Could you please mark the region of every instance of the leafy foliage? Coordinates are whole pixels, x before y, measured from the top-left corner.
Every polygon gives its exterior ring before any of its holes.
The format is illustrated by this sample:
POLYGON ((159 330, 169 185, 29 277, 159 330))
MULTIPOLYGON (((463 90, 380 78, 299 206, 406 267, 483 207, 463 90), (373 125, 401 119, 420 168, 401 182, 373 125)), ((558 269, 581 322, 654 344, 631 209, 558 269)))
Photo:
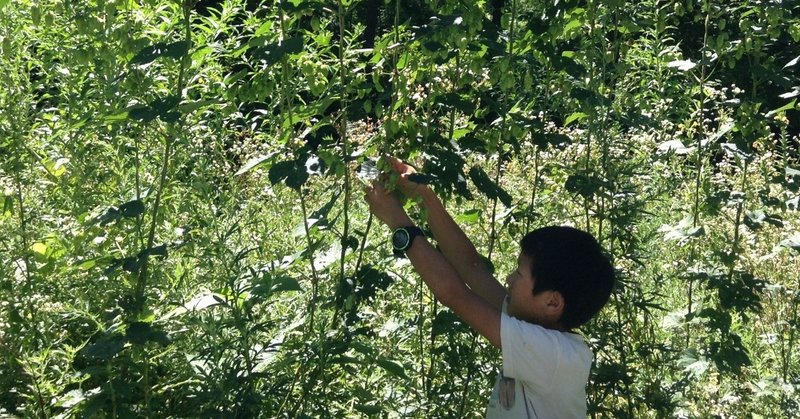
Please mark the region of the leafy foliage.
POLYGON ((386 153, 414 162, 421 171, 415 179, 434 187, 501 274, 516 258, 518 238, 533 227, 565 222, 595 233, 614 261, 620 280, 607 309, 582 331, 597 355, 588 390, 592 417, 797 416, 800 372, 797 210, 800 202, 798 79, 799 8, 792 3, 724 1, 496 1, 223 1, 53 2, 0 2, 0 267, 0 416, 73 417, 237 416, 242 417, 481 417, 500 355, 433 299, 404 260, 395 259, 359 197, 357 167, 386 153))

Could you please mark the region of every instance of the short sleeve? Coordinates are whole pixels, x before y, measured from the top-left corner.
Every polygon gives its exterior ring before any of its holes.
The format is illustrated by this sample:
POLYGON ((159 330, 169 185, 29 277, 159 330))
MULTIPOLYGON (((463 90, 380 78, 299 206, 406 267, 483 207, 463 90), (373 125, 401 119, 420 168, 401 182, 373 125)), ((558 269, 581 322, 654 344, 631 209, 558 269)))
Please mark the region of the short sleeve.
POLYGON ((561 362, 561 353, 563 348, 562 333, 520 320, 503 313, 501 317, 501 343, 503 362, 503 375, 512 378, 524 381, 534 388, 539 394, 546 394, 554 387, 549 384, 554 383, 555 376, 561 362))

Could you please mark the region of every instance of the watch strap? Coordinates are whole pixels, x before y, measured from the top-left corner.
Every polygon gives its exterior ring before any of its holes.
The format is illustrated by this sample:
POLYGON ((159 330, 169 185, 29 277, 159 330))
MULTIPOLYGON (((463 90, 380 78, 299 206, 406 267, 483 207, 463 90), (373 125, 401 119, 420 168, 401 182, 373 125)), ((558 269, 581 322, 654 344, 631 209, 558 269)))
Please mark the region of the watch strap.
POLYGON ((400 230, 405 230, 408 236, 408 241, 404 247, 397 247, 392 243, 394 253, 397 255, 401 255, 406 252, 407 252, 413 243, 414 239, 418 236, 424 236, 424 231, 420 228, 416 226, 412 225, 412 226, 401 227, 397 229, 393 232, 393 237, 400 230))

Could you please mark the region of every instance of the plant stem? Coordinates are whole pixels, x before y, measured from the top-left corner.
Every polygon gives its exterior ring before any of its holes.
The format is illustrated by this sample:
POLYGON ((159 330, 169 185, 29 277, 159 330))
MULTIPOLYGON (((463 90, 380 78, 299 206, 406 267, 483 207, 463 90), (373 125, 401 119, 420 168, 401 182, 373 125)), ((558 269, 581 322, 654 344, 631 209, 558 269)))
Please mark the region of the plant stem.
POLYGON ((302 214, 304 230, 309 253, 307 257, 312 274, 312 296, 308 306, 309 317, 307 331, 310 332, 313 328, 316 304, 318 299, 318 292, 319 278, 314 263, 314 244, 312 239, 308 222, 308 214, 305 196, 300 189, 298 193, 300 197, 301 210, 302 214))
MULTIPOLYGON (((339 131, 342 147, 342 158, 346 165, 349 160, 350 162, 349 140, 347 136, 347 129, 346 92, 347 88, 346 79, 346 70, 344 60, 344 55, 346 47, 345 43, 344 26, 344 9, 341 0, 337 1, 337 14, 339 30, 339 44, 338 52, 340 85, 342 89, 341 102, 341 113, 339 116, 339 131)), ((350 218, 349 213, 351 197, 351 182, 349 170, 344 170, 344 176, 343 227, 341 244, 340 265, 340 273, 339 278, 341 283, 345 283, 346 258, 349 238, 350 222, 350 218)))
MULTIPOLYGON (((161 200, 165 190, 174 139, 169 135, 164 135, 164 148, 158 186, 152 212, 152 218, 145 249, 152 249, 155 239, 155 234, 158 222, 161 200)), ((138 316, 144 311, 146 299, 145 290, 149 258, 145 253, 138 275, 134 292, 135 306, 134 316, 138 316)), ((175 95, 182 98, 185 81, 185 72, 190 62, 191 57, 187 54, 181 58, 178 77, 176 82, 175 95)), ((191 8, 187 0, 182 6, 184 31, 184 39, 191 47, 192 43, 191 22, 191 8)), ((183 118, 180 118, 174 125, 170 125, 169 134, 179 133, 183 134, 182 130, 183 118)))
MULTIPOLYGON (((700 76, 698 80, 700 89, 700 101, 697 113, 698 124, 696 138, 697 138, 696 145, 697 153, 693 209, 692 213, 693 217, 693 227, 698 228, 700 215, 699 210, 703 164, 704 153, 702 141, 705 136, 705 128, 704 111, 706 100, 705 88, 706 72, 706 66, 704 56, 707 46, 711 13, 707 1, 703 1, 706 6, 706 14, 704 22, 704 27, 703 46, 701 49, 700 72, 700 76)), ((693 307, 694 279, 690 276, 689 278, 687 298, 687 312, 686 317, 687 319, 693 314, 693 307)), ((696 240, 692 240, 689 259, 690 264, 696 260, 697 256, 697 247, 696 240)), ((691 326, 687 321, 686 328, 686 346, 688 347, 691 341, 691 326)))
POLYGON ((730 259, 727 277, 728 283, 732 283, 736 262, 736 258, 739 254, 740 228, 746 200, 746 192, 749 161, 745 158, 743 167, 740 188, 741 186, 742 200, 738 203, 734 223, 734 234, 731 246, 730 259))

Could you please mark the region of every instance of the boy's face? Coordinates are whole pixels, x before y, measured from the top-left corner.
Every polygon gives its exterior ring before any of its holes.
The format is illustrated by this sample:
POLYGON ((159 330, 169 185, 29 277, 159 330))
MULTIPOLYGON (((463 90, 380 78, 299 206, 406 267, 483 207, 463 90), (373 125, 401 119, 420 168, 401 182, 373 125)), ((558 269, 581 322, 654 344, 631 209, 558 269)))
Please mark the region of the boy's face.
POLYGON ((532 259, 520 252, 516 269, 507 278, 508 314, 521 320, 540 325, 544 327, 558 329, 558 322, 563 311, 563 299, 558 291, 542 291, 534 296, 533 292, 535 280, 532 275, 532 259))

